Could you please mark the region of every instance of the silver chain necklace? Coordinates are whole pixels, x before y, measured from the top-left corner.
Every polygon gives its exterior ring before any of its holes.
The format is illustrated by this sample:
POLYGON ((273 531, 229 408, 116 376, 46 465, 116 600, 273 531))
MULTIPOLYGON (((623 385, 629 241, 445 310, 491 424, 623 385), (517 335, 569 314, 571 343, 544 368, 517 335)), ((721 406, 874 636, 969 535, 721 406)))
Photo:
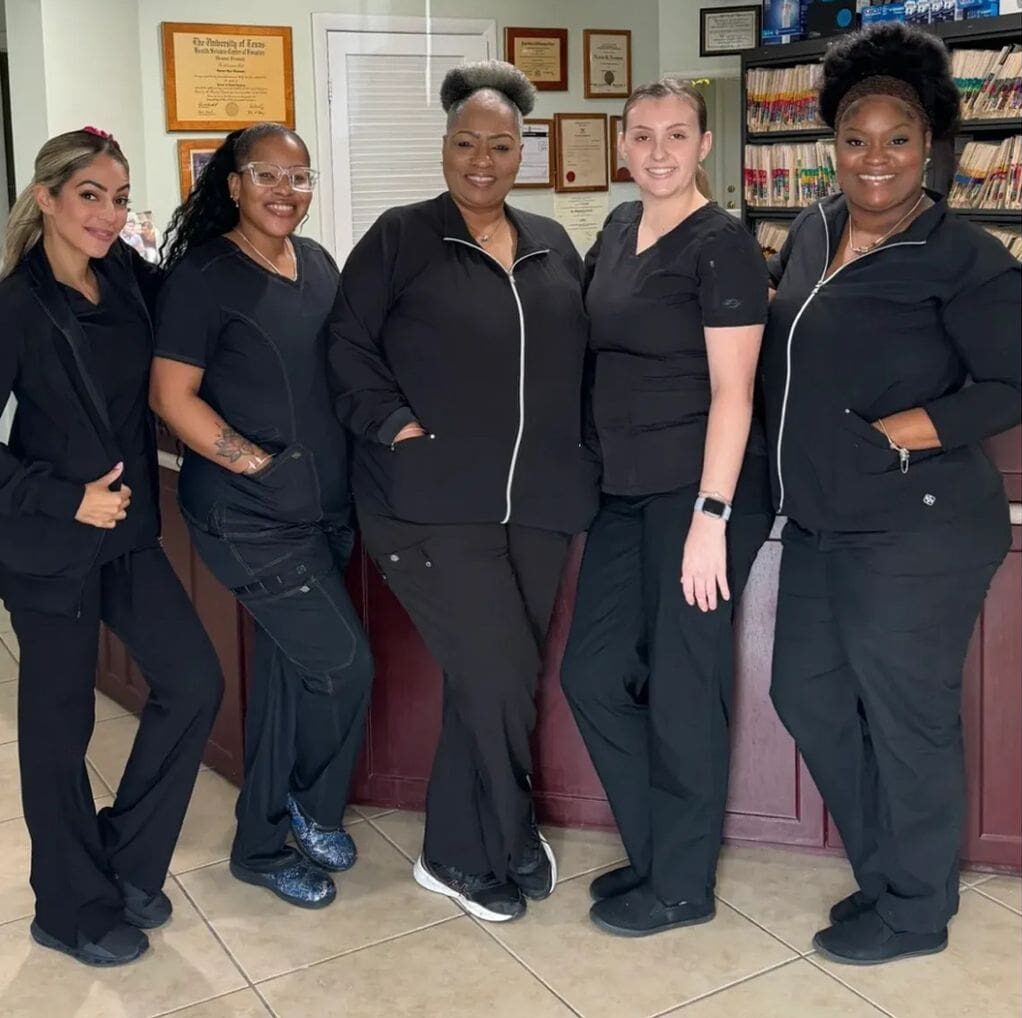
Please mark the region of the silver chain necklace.
POLYGON ((853 218, 849 212, 848 226, 849 232, 849 249, 858 256, 867 253, 888 239, 916 210, 922 202, 925 196, 925 192, 921 192, 916 202, 910 210, 881 237, 863 247, 855 247, 853 218))
POLYGON ((247 237, 239 226, 235 226, 235 230, 240 237, 255 254, 259 258, 277 275, 294 281, 297 277, 297 265, 293 245, 290 240, 285 239, 285 246, 291 260, 294 274, 290 276, 280 271, 274 263, 259 251, 256 247, 247 237))

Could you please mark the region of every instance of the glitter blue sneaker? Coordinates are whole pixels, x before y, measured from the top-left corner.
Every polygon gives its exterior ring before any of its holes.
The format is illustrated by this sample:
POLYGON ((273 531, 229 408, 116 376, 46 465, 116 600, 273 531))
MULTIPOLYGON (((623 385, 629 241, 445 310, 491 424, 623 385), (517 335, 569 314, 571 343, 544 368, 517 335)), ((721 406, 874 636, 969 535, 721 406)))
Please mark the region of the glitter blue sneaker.
POLYGON ((293 862, 276 870, 266 872, 252 870, 231 860, 230 872, 238 880, 267 889, 289 903, 303 908, 316 909, 326 907, 336 898, 336 888, 329 875, 299 856, 293 862))
POLYGON ((332 828, 319 825, 305 814, 293 797, 289 795, 287 802, 291 818, 291 826, 297 846, 304 856, 319 867, 332 872, 346 871, 354 865, 357 857, 357 849, 351 836, 341 827, 332 828))

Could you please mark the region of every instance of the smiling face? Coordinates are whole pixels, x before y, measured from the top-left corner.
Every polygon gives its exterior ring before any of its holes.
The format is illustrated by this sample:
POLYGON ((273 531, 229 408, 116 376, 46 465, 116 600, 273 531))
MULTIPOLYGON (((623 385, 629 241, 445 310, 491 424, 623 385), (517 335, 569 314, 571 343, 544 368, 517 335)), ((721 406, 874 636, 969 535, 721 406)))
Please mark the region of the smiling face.
POLYGON ((44 186, 38 186, 35 192, 36 200, 44 217, 44 230, 47 235, 90 259, 105 257, 127 221, 130 185, 127 170, 121 162, 107 154, 101 154, 71 176, 55 196, 44 186))
POLYGON ((874 213, 898 210, 918 198, 931 136, 916 112, 902 100, 888 96, 867 96, 851 105, 837 126, 836 151, 836 169, 838 182, 851 206, 874 213))
POLYGON ((482 212, 501 206, 514 182, 520 165, 522 144, 515 114, 506 101, 486 91, 479 91, 465 102, 445 136, 443 146, 443 173, 452 196, 459 205, 470 210, 482 212))
POLYGON ((619 142, 619 156, 625 162, 644 197, 671 198, 691 192, 694 187, 697 167, 709 152, 712 144, 712 133, 700 131, 699 116, 694 104, 683 96, 670 95, 663 98, 642 98, 629 107, 626 123, 619 142))
MULTIPOLYGON (((260 233, 270 237, 281 238, 291 234, 307 214, 312 198, 312 191, 294 191, 286 174, 275 185, 265 186, 254 183, 250 171, 231 173, 228 181, 232 198, 238 202, 241 229, 248 235, 260 233)), ((283 133, 263 136, 251 148, 244 159, 245 163, 267 163, 284 168, 309 167, 309 155, 303 144, 292 136, 283 133)))

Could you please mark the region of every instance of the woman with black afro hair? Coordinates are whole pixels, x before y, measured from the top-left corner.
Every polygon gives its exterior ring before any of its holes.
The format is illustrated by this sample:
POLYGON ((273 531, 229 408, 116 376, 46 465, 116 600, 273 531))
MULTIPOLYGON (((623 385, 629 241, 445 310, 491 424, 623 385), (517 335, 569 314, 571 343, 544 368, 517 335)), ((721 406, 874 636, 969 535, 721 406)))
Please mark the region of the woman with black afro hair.
POLYGON ((448 189, 436 198, 385 212, 355 246, 344 266, 330 352, 339 416, 356 436, 352 483, 364 543, 444 672, 442 729, 428 788, 424 847, 412 873, 422 888, 456 899, 470 914, 495 923, 520 917, 528 900, 545 898, 557 883, 554 855, 536 826, 532 803, 530 737, 536 722, 535 694, 545 638, 571 535, 585 529, 596 507, 596 460, 582 444, 581 390, 588 329, 581 292, 582 262, 562 226, 505 204, 521 162, 522 118, 532 110, 535 89, 519 69, 493 61, 456 67, 443 80, 439 98, 447 117, 441 161, 448 189))
POLYGON ((777 510, 785 516, 771 698, 805 759, 841 834, 859 889, 831 909, 829 927, 816 934, 814 947, 839 963, 868 964, 945 949, 948 922, 958 909, 958 850, 963 828, 964 786, 960 699, 965 652, 990 581, 1010 546, 1009 512, 1001 479, 980 443, 1020 421, 1020 267, 997 241, 953 212, 922 183, 931 146, 954 131, 960 105, 943 44, 920 30, 890 23, 843 38, 825 57, 820 109, 836 135, 836 169, 842 192, 802 212, 770 268, 775 294, 764 342, 763 379, 777 510))

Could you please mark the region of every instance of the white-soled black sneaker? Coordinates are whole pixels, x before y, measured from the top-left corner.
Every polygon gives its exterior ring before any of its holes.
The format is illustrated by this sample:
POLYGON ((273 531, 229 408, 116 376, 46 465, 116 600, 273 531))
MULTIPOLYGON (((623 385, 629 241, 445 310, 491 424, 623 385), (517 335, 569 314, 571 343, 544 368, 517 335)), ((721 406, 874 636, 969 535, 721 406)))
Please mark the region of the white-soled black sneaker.
POLYGON ((525 913, 526 902, 518 885, 512 881, 499 881, 493 873, 483 874, 467 874, 453 867, 428 862, 420 855, 413 867, 413 876, 416 882, 425 889, 451 898, 470 914, 485 921, 496 922, 510 921, 525 913))
POLYGON ((549 897, 557 883, 557 864, 552 848, 538 828, 534 828, 533 835, 530 839, 523 856, 516 865, 510 868, 509 876, 528 899, 538 901, 549 897))

